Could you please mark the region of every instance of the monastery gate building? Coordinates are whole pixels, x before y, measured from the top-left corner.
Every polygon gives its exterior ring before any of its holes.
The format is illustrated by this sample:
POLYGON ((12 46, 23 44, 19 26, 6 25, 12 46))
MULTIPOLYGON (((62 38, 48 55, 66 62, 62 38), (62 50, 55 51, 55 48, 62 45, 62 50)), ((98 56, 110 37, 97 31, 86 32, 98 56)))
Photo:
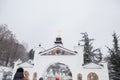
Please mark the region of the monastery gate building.
POLYGON ((39 48, 35 50, 34 59, 26 62, 16 61, 15 64, 13 72, 13 77, 19 67, 24 69, 24 71, 29 71, 29 79, 32 80, 34 79, 39 80, 41 77, 44 80, 57 80, 58 77, 58 80, 109 80, 108 70, 107 63, 105 62, 101 62, 96 64, 96 63, 82 64, 84 63, 83 60, 84 60, 83 55, 83 50, 81 46, 80 45, 76 46, 74 51, 68 49, 63 47, 62 39, 61 37, 57 37, 55 43, 54 41, 55 45, 51 48, 46 50, 43 49, 39 49, 39 48))

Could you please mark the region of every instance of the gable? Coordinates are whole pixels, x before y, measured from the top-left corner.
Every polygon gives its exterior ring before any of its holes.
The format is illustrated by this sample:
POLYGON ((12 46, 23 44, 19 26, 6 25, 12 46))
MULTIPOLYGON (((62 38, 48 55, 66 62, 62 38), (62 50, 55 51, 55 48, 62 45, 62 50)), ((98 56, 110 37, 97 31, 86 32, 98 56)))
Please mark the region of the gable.
POLYGON ((88 69, 100 69, 104 67, 98 64, 92 63, 90 63, 85 65, 84 64, 83 68, 88 69))
POLYGON ((58 45, 54 47, 44 51, 45 52, 40 52, 41 55, 75 55, 77 52, 67 49, 61 46, 58 45))

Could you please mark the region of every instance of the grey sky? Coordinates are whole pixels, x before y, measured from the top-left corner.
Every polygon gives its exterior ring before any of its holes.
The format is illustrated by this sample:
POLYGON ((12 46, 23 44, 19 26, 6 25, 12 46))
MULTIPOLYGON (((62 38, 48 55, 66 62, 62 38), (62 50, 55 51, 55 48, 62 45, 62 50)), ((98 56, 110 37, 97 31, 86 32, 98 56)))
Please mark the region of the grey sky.
POLYGON ((32 48, 36 46, 40 43, 42 43, 43 47, 48 48, 52 46, 56 36, 57 36, 57 30, 61 30, 61 35, 63 39, 64 46, 70 49, 73 49, 73 46, 76 46, 79 39, 80 41, 81 37, 80 33, 82 32, 86 32, 90 35, 89 36, 96 39, 94 42, 95 47, 98 48, 96 47, 102 48, 102 51, 105 52, 105 45, 111 46, 112 38, 111 34, 112 36, 113 31, 117 32, 119 36, 120 34, 120 0, 0 0, 0 24, 7 24, 9 29, 14 33, 19 41, 28 43, 29 48, 32 48))

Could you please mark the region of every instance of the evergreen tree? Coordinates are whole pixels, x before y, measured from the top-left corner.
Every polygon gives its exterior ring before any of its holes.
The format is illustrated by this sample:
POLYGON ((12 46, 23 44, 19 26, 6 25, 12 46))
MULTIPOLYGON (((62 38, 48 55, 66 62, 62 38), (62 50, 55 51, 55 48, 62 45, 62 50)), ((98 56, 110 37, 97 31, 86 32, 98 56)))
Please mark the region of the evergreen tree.
POLYGON ((97 63, 101 61, 102 57, 102 54, 100 49, 93 49, 92 42, 94 39, 91 39, 89 38, 87 33, 85 32, 86 33, 81 33, 82 35, 82 40, 79 40, 85 43, 82 45, 84 48, 83 53, 84 51, 84 64, 88 63, 93 62, 97 63))
POLYGON ((31 49, 28 54, 30 60, 31 58, 33 60, 34 59, 34 55, 35 51, 32 49, 31 49))
POLYGON ((113 35, 113 48, 106 47, 108 48, 108 51, 110 54, 107 58, 109 66, 110 79, 113 80, 120 80, 120 48, 118 42, 119 44, 119 37, 115 34, 117 33, 113 33, 112 37, 113 35))

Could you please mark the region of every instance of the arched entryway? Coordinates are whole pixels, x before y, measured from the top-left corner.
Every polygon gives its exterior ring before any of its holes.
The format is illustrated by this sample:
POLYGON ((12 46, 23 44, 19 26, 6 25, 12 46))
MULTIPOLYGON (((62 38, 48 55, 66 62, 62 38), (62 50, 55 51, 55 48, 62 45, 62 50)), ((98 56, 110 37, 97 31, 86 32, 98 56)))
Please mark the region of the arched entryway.
POLYGON ((45 73, 44 78, 46 80, 72 80, 72 74, 68 66, 62 63, 55 63, 51 65, 47 68, 47 69, 45 73))
POLYGON ((88 80, 99 80, 98 77, 98 75, 96 73, 92 72, 88 74, 87 79, 88 80))

